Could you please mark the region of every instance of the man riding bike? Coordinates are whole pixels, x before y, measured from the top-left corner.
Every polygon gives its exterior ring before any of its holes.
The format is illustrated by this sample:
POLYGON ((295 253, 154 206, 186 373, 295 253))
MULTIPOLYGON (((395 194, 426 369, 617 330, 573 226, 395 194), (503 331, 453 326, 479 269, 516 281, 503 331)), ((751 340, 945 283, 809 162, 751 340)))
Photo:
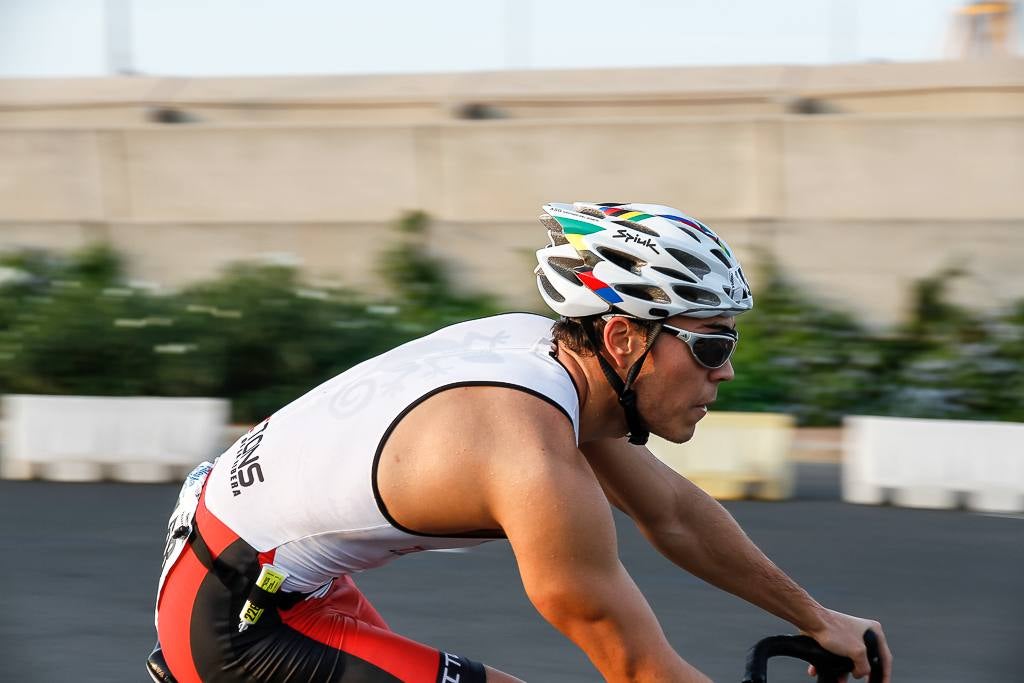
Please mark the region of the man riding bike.
POLYGON ((408 553, 509 540, 528 596, 542 616, 579 646, 608 681, 707 681, 672 649, 646 601, 618 559, 611 504, 628 514, 655 547, 681 568, 788 621, 831 651, 853 658, 855 677, 868 673, 863 635, 870 627, 879 638, 887 683, 891 658, 879 624, 823 608, 763 555, 717 502, 655 458, 644 446, 650 432, 677 443, 686 442, 733 371, 730 358, 738 340, 734 317, 752 308, 750 288, 730 248, 710 228, 670 207, 646 204, 546 204, 542 218, 550 245, 538 251, 537 281, 543 299, 562 319, 514 313, 454 325, 364 362, 317 387, 257 425, 209 467, 191 474, 172 519, 157 606, 157 628, 166 664, 177 681, 379 681, 489 683, 519 680, 508 674, 396 635, 357 589, 349 576, 408 553))

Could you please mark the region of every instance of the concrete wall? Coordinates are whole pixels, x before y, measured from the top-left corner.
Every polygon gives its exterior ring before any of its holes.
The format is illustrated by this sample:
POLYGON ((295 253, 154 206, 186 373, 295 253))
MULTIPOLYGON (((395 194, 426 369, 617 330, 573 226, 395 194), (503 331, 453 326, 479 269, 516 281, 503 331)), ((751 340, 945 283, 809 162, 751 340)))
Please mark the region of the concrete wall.
POLYGON ((432 125, 286 127, 224 126, 76 130, 0 129, 0 215, 4 221, 267 222, 389 221, 406 209, 423 208, 444 221, 519 221, 534 213, 539 202, 552 197, 647 197, 680 203, 698 215, 724 219, 868 220, 1018 220, 1024 217, 1024 117, 807 117, 781 116, 602 122, 454 122, 432 125))
POLYGON ((486 105, 490 114, 510 118, 574 119, 776 114, 791 111, 803 101, 816 100, 825 110, 849 113, 895 113, 1024 114, 1024 59, 1002 59, 921 63, 818 66, 750 66, 542 71, 405 75, 214 78, 172 78, 0 79, 0 126, 84 127, 141 125, 151 122, 154 110, 162 107, 184 112, 190 120, 207 123, 308 124, 357 122, 418 124, 456 119, 466 104, 486 105))
MULTIPOLYGON (((431 246, 448 259, 469 285, 504 295, 512 305, 536 305, 530 272, 533 251, 545 238, 535 219, 542 202, 580 199, 659 202, 677 205, 716 226, 748 262, 770 252, 803 284, 881 325, 899 317, 910 282, 950 264, 963 265, 973 273, 953 290, 958 299, 998 305, 1024 294, 1024 113, 790 115, 757 113, 681 117, 662 107, 770 107, 781 82, 799 76, 786 92, 854 101, 874 82, 882 98, 951 98, 959 83, 1001 94, 1000 107, 1020 94, 1020 60, 983 71, 957 63, 947 71, 896 65, 891 69, 836 67, 832 70, 788 70, 781 67, 501 75, 490 80, 464 75, 330 79, 211 79, 178 84, 178 98, 214 108, 225 102, 263 112, 269 122, 186 125, 44 125, 44 114, 30 126, 0 124, 0 248, 35 246, 61 249, 105 238, 127 253, 138 278, 172 285, 210 276, 230 261, 292 254, 314 277, 339 277, 359 287, 376 282, 373 259, 394 239, 393 221, 406 210, 423 209, 436 218, 431 246), (550 119, 451 120, 451 107, 465 92, 478 92, 550 119), (370 111, 391 113, 372 122, 299 123, 276 120, 274 111, 370 111), (600 83, 616 83, 619 91, 598 93, 600 83), (398 123, 398 111, 420 120, 398 123)), ((86 79, 75 81, 0 83, 0 113, 28 112, 32 102, 66 112, 77 100, 80 112, 126 111, 125 102, 141 104, 167 84, 163 79, 86 79)))

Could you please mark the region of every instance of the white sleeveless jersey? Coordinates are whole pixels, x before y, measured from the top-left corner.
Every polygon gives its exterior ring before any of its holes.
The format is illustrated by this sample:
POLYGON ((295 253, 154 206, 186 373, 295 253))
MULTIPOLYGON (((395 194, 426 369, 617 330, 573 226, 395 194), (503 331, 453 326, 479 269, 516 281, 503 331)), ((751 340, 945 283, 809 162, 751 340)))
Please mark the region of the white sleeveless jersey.
POLYGON ((429 397, 447 388, 478 385, 505 386, 532 393, 558 407, 569 418, 578 439, 579 400, 570 375, 551 354, 551 320, 535 314, 513 313, 453 325, 360 364, 317 387, 254 427, 218 459, 205 488, 205 503, 210 511, 261 553, 275 549, 274 564, 289 572, 283 590, 312 592, 339 576, 378 566, 398 556, 416 551, 477 545, 489 539, 424 535, 400 527, 389 515, 377 491, 376 466, 385 441, 402 416, 429 397))

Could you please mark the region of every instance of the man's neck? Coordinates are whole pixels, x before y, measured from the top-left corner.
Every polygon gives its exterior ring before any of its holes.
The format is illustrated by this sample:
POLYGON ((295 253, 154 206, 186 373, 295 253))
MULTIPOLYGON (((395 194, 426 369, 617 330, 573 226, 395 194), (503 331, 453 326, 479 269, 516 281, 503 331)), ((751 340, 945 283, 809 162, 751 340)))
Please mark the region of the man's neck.
POLYGON ((613 390, 604 375, 596 355, 583 356, 557 344, 557 356, 570 375, 579 392, 580 406, 580 427, 579 442, 583 443, 600 439, 625 437, 627 430, 623 411, 613 390))

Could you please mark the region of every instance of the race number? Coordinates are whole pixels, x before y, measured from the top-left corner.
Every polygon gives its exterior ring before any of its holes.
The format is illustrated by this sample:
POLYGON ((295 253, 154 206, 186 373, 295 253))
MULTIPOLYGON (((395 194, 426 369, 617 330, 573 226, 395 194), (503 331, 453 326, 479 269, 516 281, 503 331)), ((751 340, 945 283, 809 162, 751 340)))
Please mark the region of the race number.
MULTIPOLYGON (((168 521, 162 565, 158 586, 156 606, 158 607, 166 577, 182 553, 193 532, 195 514, 204 484, 215 464, 208 462, 203 462, 188 474, 179 493, 176 505, 168 521)), ((158 627, 158 609, 155 609, 154 624, 158 627)))

